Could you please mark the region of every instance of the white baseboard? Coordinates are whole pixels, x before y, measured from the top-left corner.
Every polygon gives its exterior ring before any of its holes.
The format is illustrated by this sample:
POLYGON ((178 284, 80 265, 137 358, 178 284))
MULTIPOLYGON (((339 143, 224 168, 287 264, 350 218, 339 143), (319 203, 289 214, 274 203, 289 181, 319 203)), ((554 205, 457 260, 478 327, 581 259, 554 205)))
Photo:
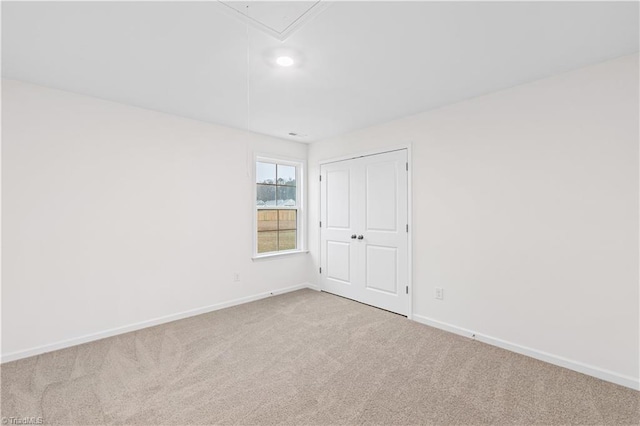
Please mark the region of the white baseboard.
POLYGON ((317 291, 322 291, 320 287, 321 286, 319 286, 315 284, 309 283, 305 283, 307 284, 307 288, 317 291))
POLYGON ((282 294, 306 288, 317 290, 317 286, 306 282, 301 284, 232 300, 169 315, 103 331, 27 349, 8 353, 2 354, 1 359, 2 363, 13 361, 89 342, 142 329, 214 311, 250 302, 276 295, 282 294))
POLYGON ((591 376, 636 390, 640 390, 640 379, 624 375, 583 363, 513 343, 497 338, 489 336, 456 326, 419 315, 413 313, 413 320, 420 323, 476 340, 517 353, 591 376))

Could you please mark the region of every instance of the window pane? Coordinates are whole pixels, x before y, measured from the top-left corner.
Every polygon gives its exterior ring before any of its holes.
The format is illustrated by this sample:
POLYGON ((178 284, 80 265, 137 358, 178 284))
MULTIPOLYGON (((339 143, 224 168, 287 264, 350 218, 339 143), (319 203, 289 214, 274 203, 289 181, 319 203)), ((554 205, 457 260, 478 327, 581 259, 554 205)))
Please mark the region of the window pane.
POLYGON ((256 202, 257 206, 276 206, 276 187, 273 185, 267 185, 257 184, 257 198, 256 202))
POLYGON ((296 186, 296 170, 295 166, 277 165, 277 181, 278 185, 287 185, 296 186))
POLYGON ((274 231, 278 229, 278 210, 258 210, 257 215, 257 228, 258 232, 265 231, 274 231))
POLYGON ((276 164, 257 162, 256 165, 256 183, 261 183, 276 184, 276 164))
POLYGON ((279 210, 279 230, 295 230, 297 227, 297 219, 296 221, 297 211, 295 210, 279 210))
POLYGON ((297 184, 296 180, 297 166, 285 165, 271 163, 267 161, 256 161, 256 208, 257 226, 256 239, 257 253, 264 254, 272 252, 297 250, 297 184))
POLYGON ((267 231, 263 232, 257 232, 257 249, 258 253, 263 253, 268 252, 277 251, 278 231, 267 231))
POLYGON ((296 186, 277 186, 277 206, 283 206, 292 207, 296 206, 296 186))
POLYGON ((287 230, 285 231, 279 231, 279 243, 278 250, 292 250, 296 249, 296 230, 287 230))

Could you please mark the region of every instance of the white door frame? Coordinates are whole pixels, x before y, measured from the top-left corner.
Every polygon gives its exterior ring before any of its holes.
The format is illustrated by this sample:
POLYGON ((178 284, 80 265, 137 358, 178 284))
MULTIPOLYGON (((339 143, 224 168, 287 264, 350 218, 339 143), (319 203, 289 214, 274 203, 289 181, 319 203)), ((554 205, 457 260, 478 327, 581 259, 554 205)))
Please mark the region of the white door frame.
MULTIPOLYGON (((413 272, 412 261, 413 257, 412 240, 413 233, 412 214, 412 143, 410 142, 404 145, 399 145, 348 155, 333 158, 319 161, 319 174, 323 165, 363 157, 387 153, 395 151, 406 150, 407 152, 408 171, 407 176, 407 219, 409 227, 408 238, 407 242, 408 246, 408 275, 407 273, 408 280, 407 284, 409 289, 408 305, 407 310, 407 318, 412 321, 413 303, 413 272)), ((320 234, 323 230, 320 228, 318 242, 318 257, 321 265, 322 264, 321 253, 322 238, 320 234)), ((320 196, 320 201, 318 204, 318 217, 321 217, 322 200, 320 196)), ((319 191, 321 195, 321 182, 317 179, 319 191)), ((323 280, 320 278, 320 290, 323 290, 323 280)))

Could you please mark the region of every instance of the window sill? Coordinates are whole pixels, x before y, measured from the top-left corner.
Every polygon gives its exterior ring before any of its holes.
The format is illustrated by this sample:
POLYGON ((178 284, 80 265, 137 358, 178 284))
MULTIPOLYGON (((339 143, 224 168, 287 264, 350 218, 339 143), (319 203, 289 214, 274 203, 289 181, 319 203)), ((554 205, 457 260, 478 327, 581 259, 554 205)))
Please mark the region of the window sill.
POLYGON ((258 260, 264 260, 277 258, 290 256, 302 254, 306 254, 310 251, 308 250, 294 250, 296 251, 279 252, 267 253, 269 254, 254 255, 251 259, 255 261, 258 260))

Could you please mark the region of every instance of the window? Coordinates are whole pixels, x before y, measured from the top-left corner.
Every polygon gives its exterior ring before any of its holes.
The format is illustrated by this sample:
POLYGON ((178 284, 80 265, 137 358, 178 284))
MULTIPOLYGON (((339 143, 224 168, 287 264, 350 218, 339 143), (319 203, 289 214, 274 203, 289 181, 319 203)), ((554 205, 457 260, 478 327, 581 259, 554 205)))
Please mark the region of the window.
POLYGON ((256 161, 256 195, 255 199, 256 213, 256 226, 254 250, 254 255, 258 257, 269 254, 277 254, 283 252, 289 252, 300 251, 302 243, 301 232, 301 206, 302 202, 301 189, 302 163, 269 159, 258 157, 256 161))

